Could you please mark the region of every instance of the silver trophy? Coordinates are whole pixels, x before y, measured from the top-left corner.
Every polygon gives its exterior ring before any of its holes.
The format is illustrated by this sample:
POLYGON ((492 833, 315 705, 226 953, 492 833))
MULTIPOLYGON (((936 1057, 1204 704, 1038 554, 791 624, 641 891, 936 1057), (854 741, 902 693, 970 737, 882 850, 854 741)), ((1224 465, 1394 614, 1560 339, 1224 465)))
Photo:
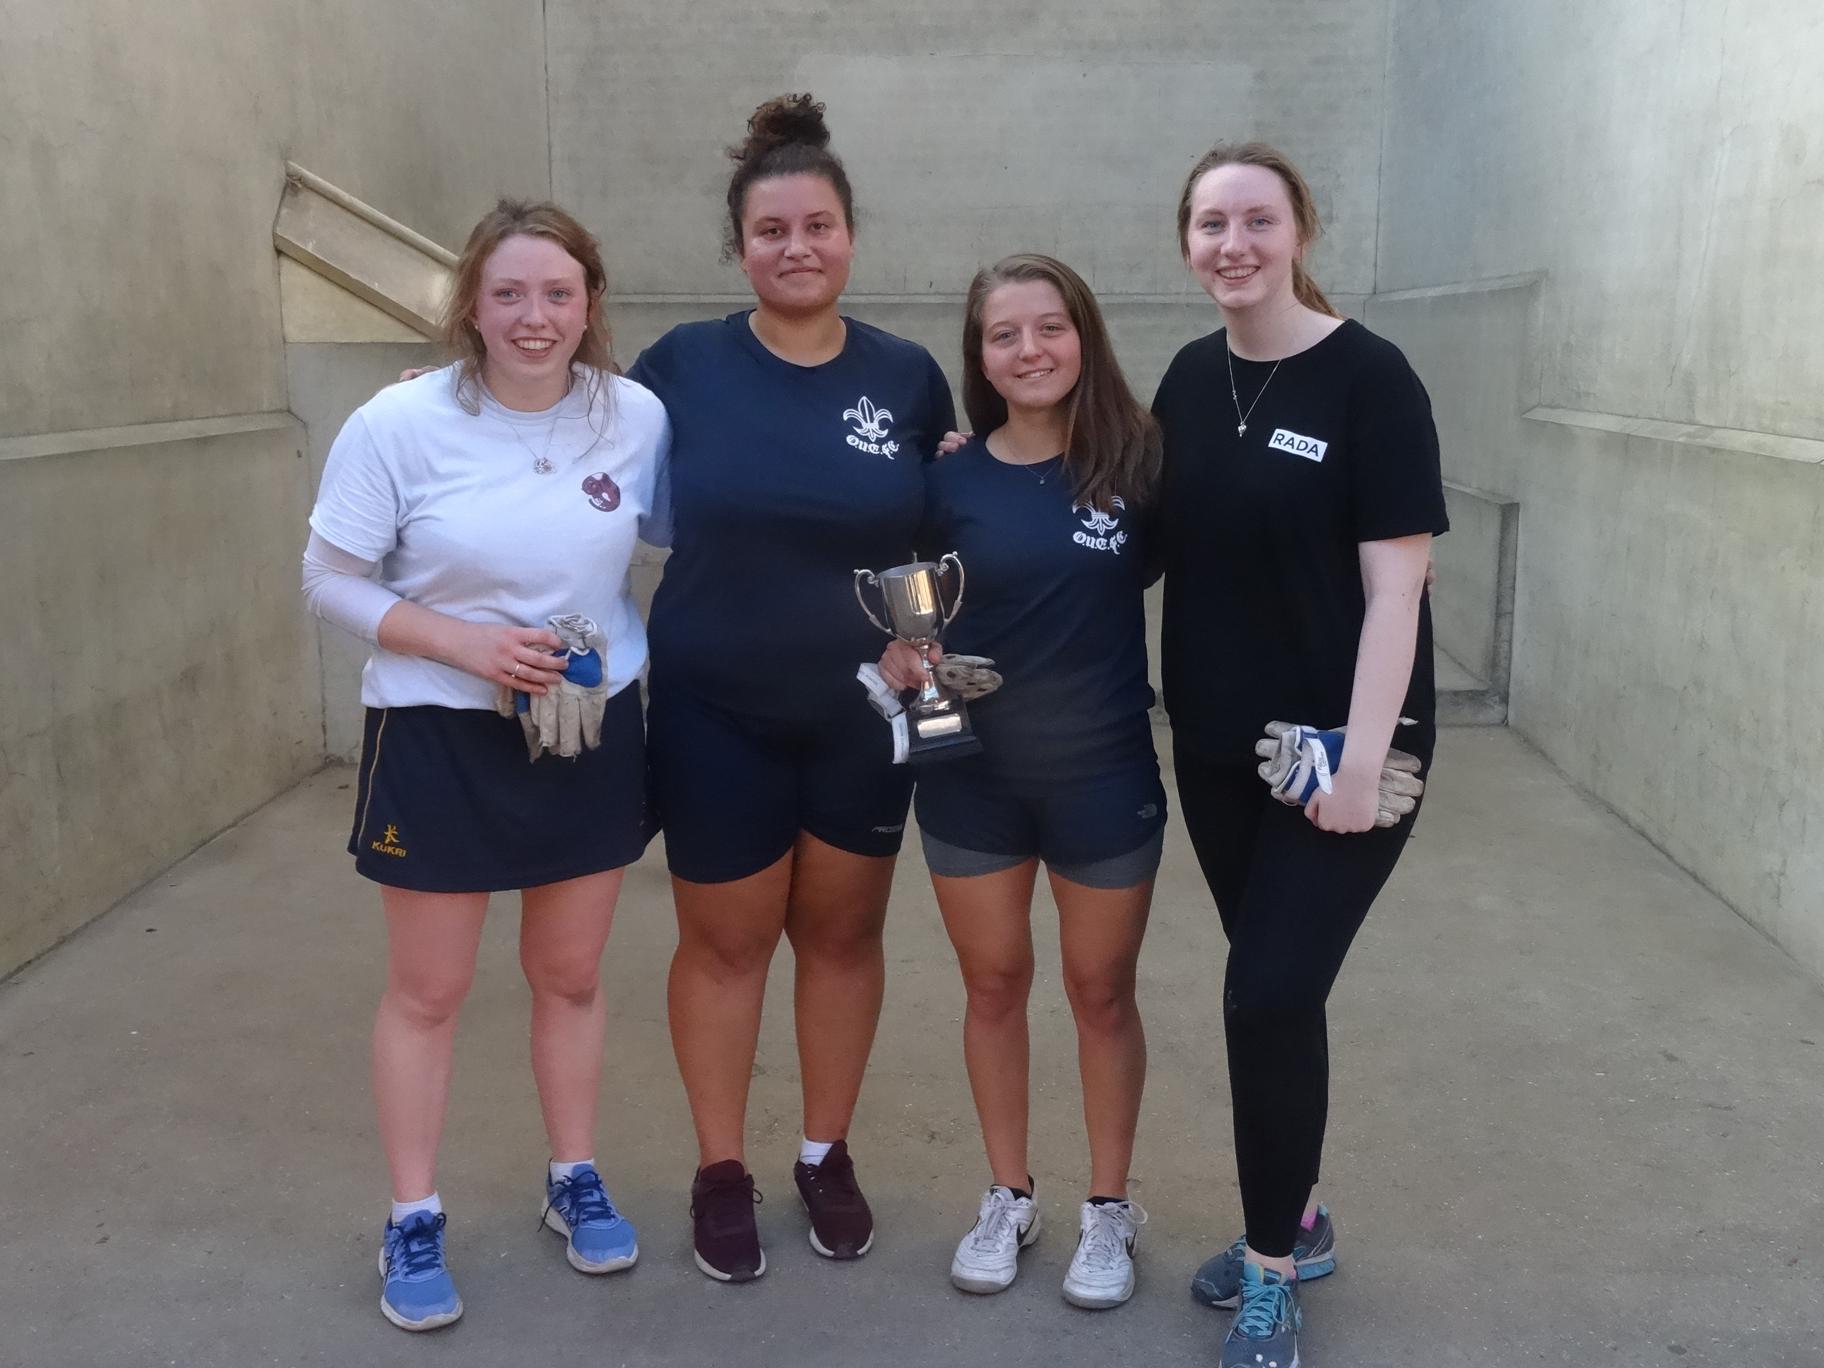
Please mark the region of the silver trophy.
POLYGON ((854 591, 865 615, 878 629, 911 645, 919 654, 925 677, 923 686, 904 710, 907 718, 906 759, 913 764, 962 756, 980 751, 982 745, 972 730, 963 700, 939 684, 926 657, 926 647, 939 638, 962 607, 965 574, 959 557, 952 551, 934 562, 914 562, 877 573, 861 568, 854 572, 854 591), (947 611, 939 588, 946 568, 954 568, 957 588, 947 611), (863 593, 864 584, 879 590, 886 620, 876 616, 863 593))

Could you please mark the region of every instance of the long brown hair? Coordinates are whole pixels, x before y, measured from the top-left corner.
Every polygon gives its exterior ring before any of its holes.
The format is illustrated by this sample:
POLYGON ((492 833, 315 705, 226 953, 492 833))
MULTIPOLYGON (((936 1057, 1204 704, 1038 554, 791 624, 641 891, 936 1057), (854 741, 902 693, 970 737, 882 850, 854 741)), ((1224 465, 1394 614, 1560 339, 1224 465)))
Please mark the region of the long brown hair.
POLYGON ((757 181, 798 174, 814 174, 826 180, 838 196, 849 233, 854 229, 853 194, 842 161, 829 148, 830 134, 824 118, 825 106, 808 93, 781 95, 758 106, 748 120, 748 135, 742 143, 725 149, 735 166, 726 193, 728 221, 724 244, 724 259, 740 258, 744 238, 742 222, 748 190, 757 181))
MULTIPOLYGON (((1181 254, 1188 260, 1188 237, 1194 188, 1206 173, 1224 165, 1246 165, 1262 167, 1276 174, 1286 187, 1301 250, 1319 239, 1321 229, 1309 186, 1290 160, 1270 145, 1258 141, 1235 144, 1218 144, 1197 161, 1185 180, 1177 209, 1177 234, 1181 254)), ((1299 304, 1337 319, 1343 316, 1332 306, 1300 260, 1293 262, 1293 290, 1299 304)))
POLYGON ((1081 277, 1063 262, 1040 254, 1015 254, 977 273, 968 290, 963 337, 963 393, 965 409, 973 430, 985 436, 1008 421, 1007 403, 989 381, 981 364, 985 305, 993 289, 1008 283, 1045 282, 1056 288, 1080 339, 1081 372, 1067 400, 1065 462, 1078 502, 1111 513, 1115 495, 1130 504, 1150 498, 1158 479, 1161 457, 1160 435, 1151 414, 1134 398, 1117 360, 1095 297, 1081 277))
POLYGON ((572 360, 589 368, 591 386, 599 384, 602 376, 620 373, 612 354, 612 338, 601 308, 606 291, 606 276, 597 241, 571 214, 555 204, 503 198, 473 228, 455 268, 450 292, 440 324, 440 339, 457 365, 457 399, 471 414, 480 412, 480 373, 486 354, 484 341, 472 318, 480 294, 483 268, 488 258, 508 238, 521 235, 546 239, 556 244, 583 268, 588 304, 585 329, 572 360))

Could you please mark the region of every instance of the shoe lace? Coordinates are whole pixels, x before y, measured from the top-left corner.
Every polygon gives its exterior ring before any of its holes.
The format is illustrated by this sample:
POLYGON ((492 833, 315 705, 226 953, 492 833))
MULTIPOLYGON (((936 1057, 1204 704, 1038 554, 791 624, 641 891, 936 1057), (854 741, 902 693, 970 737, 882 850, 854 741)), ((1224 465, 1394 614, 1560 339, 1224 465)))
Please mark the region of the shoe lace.
POLYGON ((693 1202, 689 1212, 693 1220, 706 1215, 712 1206, 741 1205, 761 1205, 764 1200, 763 1194, 756 1188, 751 1173, 744 1173, 740 1179, 718 1181, 708 1185, 704 1188, 699 1199, 693 1202))
POLYGON ((1083 1264, 1093 1271, 1110 1271, 1131 1258, 1127 1242, 1133 1229, 1147 1222, 1147 1213, 1138 1204, 1106 1204, 1088 1206, 1080 1241, 1079 1252, 1083 1264))
POLYGON ((550 1209, 556 1206, 572 1227, 612 1224, 619 1219, 619 1214, 608 1197, 599 1174, 592 1169, 584 1169, 555 1183, 550 1190, 546 1206, 540 1217, 541 1226, 550 1209))
POLYGON ((1017 1199, 1009 1189, 997 1186, 990 1189, 982 1201, 977 1222, 968 1237, 971 1248, 983 1252, 993 1251, 1006 1239, 1006 1227, 1013 1221, 1013 1208, 1017 1199))
POLYGON ((1253 1283, 1244 1280, 1241 1291, 1241 1301, 1232 1332, 1245 1339, 1262 1340, 1271 1338, 1281 1323, 1291 1318, 1292 1283, 1288 1281, 1253 1283))
POLYGON ((410 1279, 437 1273, 443 1265, 442 1238, 448 1215, 440 1212, 431 1220, 409 1222, 406 1226, 394 1228, 390 1258, 391 1272, 410 1279))
POLYGON ((861 1196, 852 1158, 845 1153, 829 1155, 819 1164, 808 1166, 807 1182, 817 1188, 820 1194, 840 1201, 857 1199, 861 1196))

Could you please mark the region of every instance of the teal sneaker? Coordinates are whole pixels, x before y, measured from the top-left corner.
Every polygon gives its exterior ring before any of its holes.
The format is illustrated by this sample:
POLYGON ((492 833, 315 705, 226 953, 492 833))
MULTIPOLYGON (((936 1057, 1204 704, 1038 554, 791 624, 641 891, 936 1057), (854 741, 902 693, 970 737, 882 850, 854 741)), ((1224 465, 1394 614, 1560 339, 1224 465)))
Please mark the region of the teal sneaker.
MULTIPOLYGON (((1206 1261, 1194 1274, 1190 1285, 1193 1298, 1208 1306, 1227 1309, 1236 1307, 1239 1297, 1245 1241, 1238 1240, 1206 1261)), ((1300 1228, 1293 1251, 1300 1283, 1307 1282, 1333 1273, 1337 1267, 1334 1226, 1328 1208, 1320 1204, 1314 1226, 1309 1231, 1300 1228)))
POLYGON ((401 1329, 414 1332, 431 1330, 454 1322, 462 1316, 464 1308, 447 1267, 444 1254, 444 1232, 447 1218, 444 1213, 417 1212, 408 1217, 402 1227, 387 1221, 377 1267, 383 1283, 380 1309, 387 1320, 401 1329))
POLYGON ((568 1178, 554 1181, 547 1176, 545 1203, 540 1217, 543 1225, 567 1237, 566 1257, 573 1268, 588 1274, 603 1274, 632 1267, 638 1258, 637 1235, 633 1225, 614 1207, 595 1168, 586 1165, 568 1178))
POLYGON ((1281 1275, 1256 1264, 1244 1263, 1241 1277, 1238 1312, 1225 1339, 1220 1360, 1220 1368, 1299 1368, 1297 1338, 1302 1318, 1297 1297, 1297 1280, 1286 1281, 1281 1275))

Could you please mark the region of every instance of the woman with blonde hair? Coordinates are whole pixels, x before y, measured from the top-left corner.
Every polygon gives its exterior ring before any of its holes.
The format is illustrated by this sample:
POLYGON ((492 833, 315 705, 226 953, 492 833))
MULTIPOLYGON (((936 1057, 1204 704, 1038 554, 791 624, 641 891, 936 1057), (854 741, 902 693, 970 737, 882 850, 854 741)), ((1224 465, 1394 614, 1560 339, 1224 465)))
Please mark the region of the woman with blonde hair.
POLYGON ((557 205, 503 200, 475 226, 458 264, 444 329, 454 363, 383 391, 352 414, 329 453, 303 564, 305 596, 314 612, 372 644, 361 691, 367 710, 350 848, 358 872, 381 885, 389 970, 373 1033, 373 1085, 394 1197, 379 1256, 382 1314, 404 1330, 428 1330, 457 1320, 464 1310, 444 1258, 445 1218, 435 1179, 458 1012, 470 986, 490 893, 521 890, 520 959, 532 995, 531 1054, 551 1156, 541 1195, 542 1220, 565 1239, 568 1262, 586 1274, 626 1269, 638 1256, 634 1229, 609 1200, 593 1157, 606 1016, 598 969, 625 868, 647 841, 639 675, 646 663, 645 633, 627 586, 636 538, 664 540, 662 467, 669 439, 665 411, 648 391, 617 375, 601 310, 606 281, 594 238, 557 205))

